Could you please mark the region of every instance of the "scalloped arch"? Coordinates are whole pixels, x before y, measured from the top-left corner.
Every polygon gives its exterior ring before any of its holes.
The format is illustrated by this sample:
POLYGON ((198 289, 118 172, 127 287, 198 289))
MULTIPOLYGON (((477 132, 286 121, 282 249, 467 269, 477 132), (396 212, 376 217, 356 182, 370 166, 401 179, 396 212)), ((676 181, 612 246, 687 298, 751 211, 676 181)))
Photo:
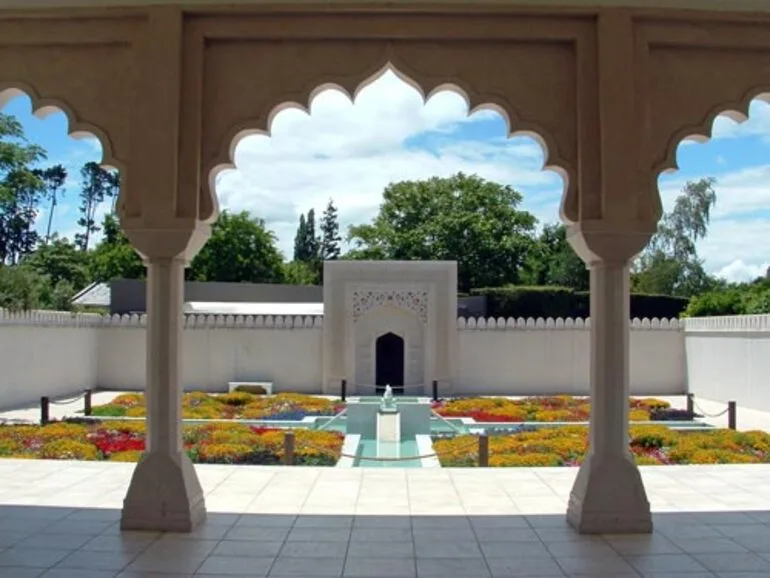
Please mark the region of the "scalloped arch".
POLYGON ((369 68, 355 75, 329 79, 329 74, 321 74, 308 81, 298 93, 277 96, 267 115, 262 114, 244 119, 227 131, 216 158, 205 170, 208 178, 209 193, 214 211, 207 221, 213 221, 218 213, 218 201, 216 190, 217 178, 223 171, 235 168, 235 152, 241 140, 252 135, 271 135, 273 121, 280 112, 294 108, 310 114, 312 102, 321 92, 331 89, 341 92, 354 104, 361 91, 389 71, 418 92, 425 105, 435 95, 444 91, 453 91, 465 100, 469 116, 482 110, 491 110, 499 114, 506 122, 506 137, 525 136, 533 139, 541 148, 544 160, 541 170, 553 171, 562 178, 563 184, 560 217, 565 221, 569 221, 565 213, 566 198, 573 193, 573 181, 570 177, 574 172, 574 167, 559 155, 556 139, 549 131, 536 123, 522 119, 505 98, 499 95, 481 96, 461 79, 455 78, 450 82, 417 72, 399 58, 390 49, 386 64, 369 68), (414 80, 418 76, 422 81, 414 80))
POLYGON ((661 175, 677 171, 680 167, 677 162, 677 154, 679 145, 688 140, 703 144, 710 142, 713 132, 713 127, 717 117, 726 116, 735 122, 741 124, 749 119, 749 109, 752 102, 756 100, 760 100, 770 104, 770 86, 762 85, 748 90, 740 100, 723 102, 711 108, 700 123, 683 127, 672 136, 667 146, 665 158, 658 166, 654 167, 654 176, 657 181, 661 175))
POLYGON ((113 153, 113 147, 107 132, 101 128, 78 117, 70 105, 60 98, 42 97, 36 89, 28 83, 18 81, 14 82, 0 82, 0 110, 12 99, 23 94, 30 99, 32 113, 37 117, 42 119, 57 111, 63 112, 67 120, 67 135, 75 139, 79 139, 90 136, 98 140, 102 149, 102 157, 100 165, 106 168, 112 168, 124 174, 125 166, 123 162, 116 158, 113 153))

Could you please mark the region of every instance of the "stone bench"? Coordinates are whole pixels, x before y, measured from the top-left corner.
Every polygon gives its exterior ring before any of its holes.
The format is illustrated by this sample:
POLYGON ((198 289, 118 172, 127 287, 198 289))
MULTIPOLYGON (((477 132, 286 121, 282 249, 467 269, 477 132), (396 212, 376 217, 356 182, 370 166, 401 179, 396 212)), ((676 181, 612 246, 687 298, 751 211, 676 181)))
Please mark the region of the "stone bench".
POLYGON ((241 381, 237 381, 235 382, 228 382, 228 391, 231 393, 235 391, 239 386, 257 386, 262 387, 265 391, 267 395, 273 395, 273 382, 269 382, 257 381, 253 382, 241 381))

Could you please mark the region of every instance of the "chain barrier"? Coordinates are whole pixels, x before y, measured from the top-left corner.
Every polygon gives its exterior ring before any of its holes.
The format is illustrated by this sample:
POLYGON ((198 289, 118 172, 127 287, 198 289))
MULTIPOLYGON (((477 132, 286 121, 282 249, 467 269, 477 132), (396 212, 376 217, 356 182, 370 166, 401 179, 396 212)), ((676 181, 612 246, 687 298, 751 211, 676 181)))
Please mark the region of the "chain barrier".
POLYGON ((693 406, 697 411, 699 413, 708 418, 717 418, 723 416, 729 412, 729 407, 722 411, 718 413, 714 414, 710 414, 703 410, 697 403, 693 401, 693 406))
POLYGON ((85 391, 73 398, 54 400, 49 398, 49 403, 52 405, 67 405, 85 398, 87 394, 85 391))

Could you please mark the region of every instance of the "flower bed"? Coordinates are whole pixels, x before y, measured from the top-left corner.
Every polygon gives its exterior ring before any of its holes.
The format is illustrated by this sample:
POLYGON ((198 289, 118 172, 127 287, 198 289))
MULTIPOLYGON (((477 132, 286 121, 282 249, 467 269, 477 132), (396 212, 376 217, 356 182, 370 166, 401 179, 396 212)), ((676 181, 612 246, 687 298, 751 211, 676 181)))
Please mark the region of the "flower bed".
MULTIPOLYGON (((461 398, 434 403, 432 408, 445 417, 463 417, 472 418, 479 422, 580 422, 589 420, 590 408, 589 398, 568 396, 559 396, 531 397, 515 400, 504 398, 461 398)), ((652 398, 630 400, 629 417, 630 421, 644 421, 672 419, 667 415, 678 410, 671 410, 669 402, 652 398)), ((676 416, 681 420, 685 417, 676 416)))
MULTIPOLYGON (((330 416, 340 412, 344 405, 324 398, 294 393, 281 393, 269 396, 240 392, 225 394, 210 394, 202 392, 184 393, 182 404, 182 417, 188 419, 256 419, 279 420, 300 420, 307 416, 330 416)), ((92 407, 92 414, 96 416, 123 417, 142 417, 146 415, 145 396, 141 393, 117 395, 110 403, 92 407)))
MULTIPOLYGON (((677 432, 662 426, 631 426, 630 431, 630 449, 638 465, 693 464, 721 464, 770 463, 770 434, 758 431, 740 432, 724 429, 702 432, 677 432)), ((489 466, 494 467, 539 466, 575 466, 581 464, 588 449, 588 429, 580 426, 564 426, 489 437, 489 466)), ((477 465, 478 455, 478 444, 475 436, 465 435, 447 439, 434 439, 434 448, 443 467, 469 467, 477 465)))
MULTIPOLYGON (((145 423, 138 421, 106 421, 91 424, 59 422, 43 426, 19 425, 0 426, 0 457, 34 459, 39 458, 50 459, 103 460, 126 462, 137 462, 145 449, 145 423)), ((183 431, 184 447, 194 463, 234 464, 280 464, 283 456, 284 429, 252 427, 241 424, 218 423, 185 427, 183 431)), ((294 464, 299 465, 319 465, 330 466, 337 463, 344 437, 339 433, 297 429, 295 433, 294 464)))

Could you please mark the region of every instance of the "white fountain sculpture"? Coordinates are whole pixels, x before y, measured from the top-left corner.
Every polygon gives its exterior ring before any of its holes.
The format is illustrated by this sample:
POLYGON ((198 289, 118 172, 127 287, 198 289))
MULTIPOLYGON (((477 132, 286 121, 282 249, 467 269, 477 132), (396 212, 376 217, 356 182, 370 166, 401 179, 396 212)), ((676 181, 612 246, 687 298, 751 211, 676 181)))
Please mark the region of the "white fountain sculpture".
POLYGON ((378 446, 378 456, 386 447, 392 452, 398 452, 398 445, 401 439, 400 416, 394 395, 391 386, 387 384, 380 405, 380 410, 377 414, 376 435, 378 446))

